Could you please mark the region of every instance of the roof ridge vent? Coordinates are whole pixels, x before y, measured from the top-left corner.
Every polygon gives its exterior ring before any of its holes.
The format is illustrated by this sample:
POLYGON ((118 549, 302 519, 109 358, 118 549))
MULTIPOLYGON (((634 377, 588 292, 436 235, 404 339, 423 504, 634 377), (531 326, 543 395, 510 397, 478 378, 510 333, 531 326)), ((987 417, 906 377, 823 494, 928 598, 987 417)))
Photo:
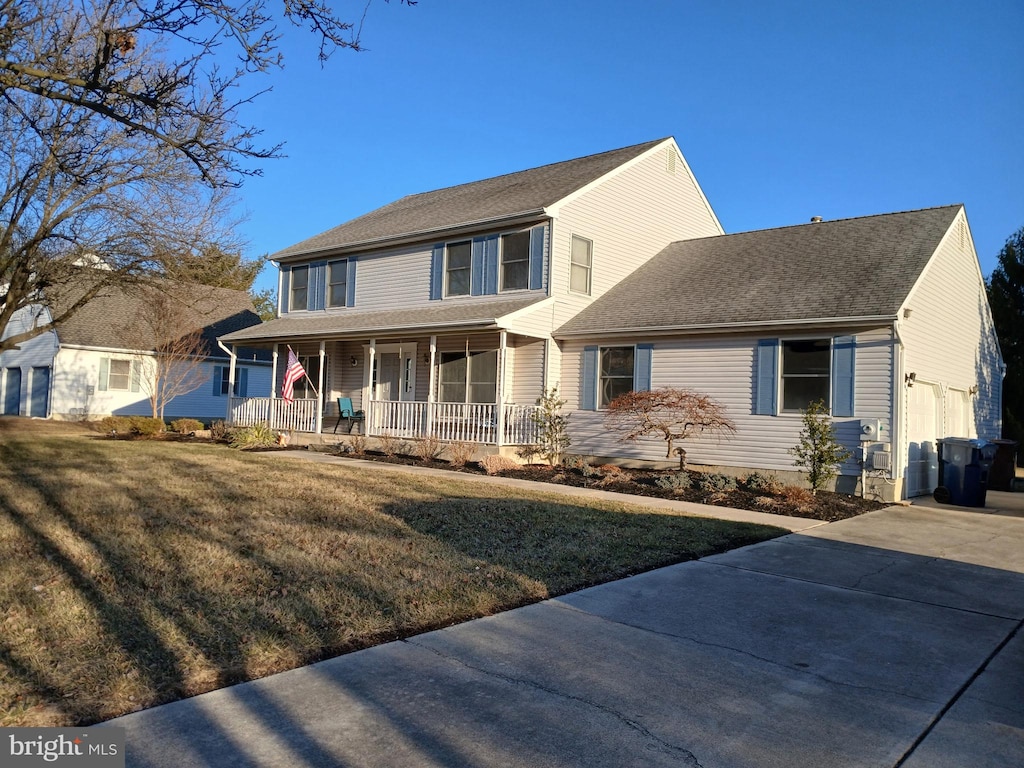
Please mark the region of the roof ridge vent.
POLYGON ((821 223, 824 219, 820 216, 812 216, 810 220, 810 223, 821 223))

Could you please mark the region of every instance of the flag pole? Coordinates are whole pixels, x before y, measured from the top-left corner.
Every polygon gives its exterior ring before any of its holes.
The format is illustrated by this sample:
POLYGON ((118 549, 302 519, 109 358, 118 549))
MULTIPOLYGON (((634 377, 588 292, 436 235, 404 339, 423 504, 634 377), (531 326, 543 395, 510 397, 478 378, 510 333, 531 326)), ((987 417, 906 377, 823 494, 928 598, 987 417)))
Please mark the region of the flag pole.
MULTIPOLYGON (((319 400, 319 393, 315 385, 305 369, 304 365, 302 369, 304 377, 309 383, 311 389, 313 390, 319 400)), ((289 345, 287 345, 289 352, 293 351, 289 345)))

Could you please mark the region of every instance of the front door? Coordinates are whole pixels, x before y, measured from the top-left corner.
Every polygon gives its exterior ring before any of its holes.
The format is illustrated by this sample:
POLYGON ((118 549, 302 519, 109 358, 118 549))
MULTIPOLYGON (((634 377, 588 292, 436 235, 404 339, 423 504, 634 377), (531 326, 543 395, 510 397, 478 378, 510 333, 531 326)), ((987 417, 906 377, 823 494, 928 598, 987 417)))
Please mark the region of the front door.
POLYGON ((384 401, 401 401, 401 359, 399 353, 383 353, 379 355, 378 370, 378 384, 377 399, 384 401))

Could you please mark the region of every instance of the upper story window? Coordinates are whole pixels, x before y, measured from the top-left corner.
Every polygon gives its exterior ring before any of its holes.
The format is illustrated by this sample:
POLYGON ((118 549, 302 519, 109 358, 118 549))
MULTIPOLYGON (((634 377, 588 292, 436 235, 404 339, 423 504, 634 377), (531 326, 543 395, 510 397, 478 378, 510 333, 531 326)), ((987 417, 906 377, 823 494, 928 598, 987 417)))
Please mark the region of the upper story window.
POLYGON ((624 346, 622 347, 605 347, 600 349, 599 394, 599 408, 604 409, 615 398, 634 389, 635 355, 635 346, 624 346))
POLYGON ((447 245, 447 256, 445 268, 445 292, 446 296, 469 295, 471 288, 471 241, 465 241, 447 245))
POLYGON ((328 271, 327 303, 329 307, 345 307, 347 303, 348 286, 347 282, 348 272, 348 259, 329 262, 328 271))
POLYGON ((289 307, 293 310, 303 310, 307 308, 309 281, 309 265, 299 266, 291 268, 290 302, 289 307))
POLYGON ((501 239, 501 273, 500 290, 504 291, 517 290, 523 290, 529 288, 530 264, 530 232, 526 231, 504 235, 501 239))
POLYGON ((573 234, 571 246, 570 287, 570 291, 589 295, 591 291, 592 253, 593 242, 573 234))
POLYGON ((832 355, 831 339, 786 340, 781 343, 781 400, 783 412, 797 412, 805 409, 813 402, 821 400, 828 406, 830 399, 831 362, 832 355))

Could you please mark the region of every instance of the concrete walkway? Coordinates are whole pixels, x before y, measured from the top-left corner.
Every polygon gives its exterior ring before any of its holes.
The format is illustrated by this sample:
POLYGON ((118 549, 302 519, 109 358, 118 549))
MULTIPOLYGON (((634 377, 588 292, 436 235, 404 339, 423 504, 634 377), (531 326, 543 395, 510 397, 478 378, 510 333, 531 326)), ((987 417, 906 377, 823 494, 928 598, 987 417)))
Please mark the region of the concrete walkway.
POLYGON ((948 768, 1024 765, 1024 516, 905 505, 807 529, 772 541, 607 584, 510 612, 396 642, 110 721, 127 729, 127 766, 206 766, 663 766, 824 768, 828 766, 948 768))

